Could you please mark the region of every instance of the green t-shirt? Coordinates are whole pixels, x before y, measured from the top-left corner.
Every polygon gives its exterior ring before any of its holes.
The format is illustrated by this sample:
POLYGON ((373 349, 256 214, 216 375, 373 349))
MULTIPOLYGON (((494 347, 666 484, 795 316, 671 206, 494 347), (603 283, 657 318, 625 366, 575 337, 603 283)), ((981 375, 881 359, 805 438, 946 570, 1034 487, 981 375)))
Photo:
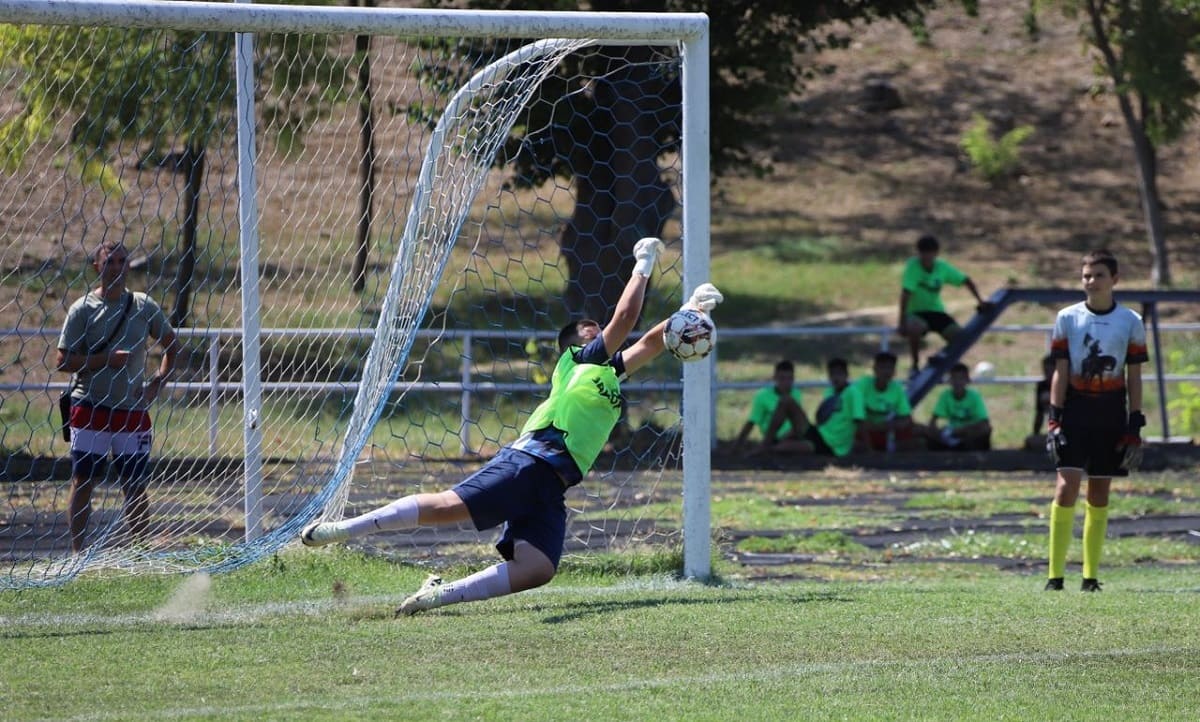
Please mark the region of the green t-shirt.
POLYGON ((944 312, 945 308, 940 296, 941 288, 945 284, 961 287, 967 278, 965 274, 947 262, 939 258, 934 260, 933 268, 928 271, 921 265, 920 258, 914 256, 907 261, 902 274, 902 289, 911 294, 907 302, 905 313, 913 313, 931 311, 944 312))
POLYGON ((984 401, 980 393, 976 389, 966 388, 962 399, 955 398, 953 388, 946 388, 939 396, 933 412, 934 417, 946 419, 950 428, 957 428, 987 420, 988 416, 984 401))
POLYGON ((858 422, 865 419, 865 411, 860 391, 854 385, 848 385, 839 393, 835 393, 833 387, 826 387, 822 401, 815 414, 815 422, 819 433, 827 445, 832 449, 836 456, 844 456, 852 450, 858 422))
MULTIPOLYGON (((770 424, 771 419, 779 403, 779 396, 773 384, 763 388, 756 392, 751 405, 748 420, 757 426, 761 432, 765 434, 770 424)), ((778 436, 783 437, 792 430, 792 424, 785 419, 778 432, 778 436)), ((792 387, 790 394, 797 404, 802 406, 802 395, 800 390, 792 387)))
POLYGON ((852 384, 859 391, 862 396, 867 421, 871 423, 881 423, 887 421, 889 416, 900 417, 911 416, 911 407, 903 386, 896 380, 890 381, 886 388, 880 392, 875 386, 875 380, 873 376, 868 376, 859 379, 852 384))

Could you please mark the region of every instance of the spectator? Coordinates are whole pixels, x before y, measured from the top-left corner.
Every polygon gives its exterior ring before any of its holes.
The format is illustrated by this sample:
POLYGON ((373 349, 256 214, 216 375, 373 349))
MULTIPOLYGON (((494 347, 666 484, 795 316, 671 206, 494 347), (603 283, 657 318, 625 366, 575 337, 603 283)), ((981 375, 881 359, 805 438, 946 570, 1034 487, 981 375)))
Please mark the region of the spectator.
POLYGON ((757 427, 763 436, 757 452, 769 450, 786 451, 793 445, 803 440, 801 435, 808 422, 801 407, 802 397, 800 390, 794 387, 794 363, 785 359, 775 364, 772 384, 761 388, 753 397, 748 416, 734 443, 734 452, 742 450, 752 431, 757 427))
POLYGON ((1049 410, 1051 395, 1051 381, 1056 365, 1053 356, 1047 355, 1042 358, 1042 366, 1043 378, 1036 383, 1035 392, 1035 409, 1032 434, 1025 439, 1024 446, 1027 451, 1042 452, 1045 448, 1045 437, 1041 430, 1049 410))
POLYGON ((940 247, 938 240, 933 235, 922 235, 916 244, 917 254, 906 262, 902 275, 898 328, 899 334, 908 339, 912 364, 909 377, 915 376, 920 366, 919 354, 922 337, 932 330, 949 342, 962 330, 953 317, 947 314, 940 294, 943 285, 965 286, 975 298, 980 312, 990 309, 991 304, 983 300, 971 278, 938 256, 940 247))
POLYGON ((860 426, 860 436, 866 449, 873 451, 890 451, 919 449, 923 440, 916 435, 911 417, 911 407, 903 386, 894 379, 897 362, 897 355, 884 351, 876 354, 873 361, 873 374, 859 379, 853 384, 862 396, 865 410, 865 421, 860 426))
POLYGON ((70 306, 58 343, 56 369, 73 374, 69 421, 72 471, 68 500, 68 521, 73 552, 83 550, 95 481, 104 477, 110 457, 124 496, 123 513, 133 539, 144 540, 149 528, 149 503, 146 491, 146 475, 152 442, 151 419, 147 409, 160 392, 177 356, 176 335, 160 306, 145 293, 128 291, 125 284, 129 253, 120 241, 103 243, 94 253, 93 264, 99 275, 99 285, 70 306), (148 338, 154 338, 164 351, 156 373, 143 386, 148 338))
POLYGON ((923 429, 930 450, 990 450, 992 429, 982 395, 975 389, 967 387, 970 381, 968 366, 957 362, 949 371, 949 388, 943 390, 937 400, 929 425, 923 429), (946 419, 946 426, 938 428, 939 419, 946 419))

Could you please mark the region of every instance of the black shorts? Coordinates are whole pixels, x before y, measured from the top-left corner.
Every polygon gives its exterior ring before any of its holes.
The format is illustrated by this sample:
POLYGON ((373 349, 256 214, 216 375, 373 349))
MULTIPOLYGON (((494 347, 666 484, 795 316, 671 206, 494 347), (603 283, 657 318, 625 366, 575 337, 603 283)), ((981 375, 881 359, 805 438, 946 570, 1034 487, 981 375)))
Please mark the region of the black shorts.
POLYGON ((923 321, 927 329, 943 335, 949 328, 958 326, 956 321, 950 316, 944 312, 938 311, 922 311, 909 314, 923 321))
POLYGON ((827 456, 836 456, 834 450, 828 445, 820 434, 816 426, 810 424, 803 437, 814 445, 814 453, 827 456))
POLYGON ((1121 468, 1124 453, 1116 448, 1124 434, 1126 416, 1124 406, 1109 408, 1100 408, 1094 403, 1073 403, 1069 397, 1064 410, 1062 429, 1067 442, 1060 455, 1059 468, 1075 468, 1084 470, 1089 476, 1105 477, 1128 476, 1128 471, 1121 468))
POLYGON ((545 461, 525 452, 505 447, 489 462, 453 489, 467 507, 477 529, 482 531, 504 523, 504 528, 496 547, 503 558, 512 560, 516 540, 526 541, 546 555, 557 569, 562 555, 566 531, 565 486, 552 466, 545 461))

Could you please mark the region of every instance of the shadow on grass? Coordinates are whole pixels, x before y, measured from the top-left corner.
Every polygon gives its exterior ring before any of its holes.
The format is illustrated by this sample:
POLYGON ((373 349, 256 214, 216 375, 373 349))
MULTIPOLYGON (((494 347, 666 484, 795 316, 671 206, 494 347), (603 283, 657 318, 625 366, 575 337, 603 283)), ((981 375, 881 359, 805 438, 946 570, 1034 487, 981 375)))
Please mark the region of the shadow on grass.
POLYGON ((708 598, 660 599, 651 598, 628 600, 600 600, 568 604, 566 610, 561 613, 545 617, 542 621, 547 624, 559 624, 577 621, 586 617, 640 609, 645 609, 672 606, 723 605, 742 603, 756 603, 766 600, 775 600, 787 603, 804 604, 830 602, 850 602, 855 600, 847 595, 830 592, 809 592, 790 594, 740 594, 735 597, 708 598))

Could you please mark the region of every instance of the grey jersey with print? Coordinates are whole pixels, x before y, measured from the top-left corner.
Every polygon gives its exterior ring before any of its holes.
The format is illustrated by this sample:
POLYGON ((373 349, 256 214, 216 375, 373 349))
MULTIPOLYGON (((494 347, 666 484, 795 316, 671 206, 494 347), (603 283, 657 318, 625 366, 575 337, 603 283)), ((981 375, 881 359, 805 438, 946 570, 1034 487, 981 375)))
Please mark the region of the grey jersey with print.
POLYGON ((128 314, 122 319, 126 304, 126 295, 107 302, 93 291, 73 303, 68 311, 58 343, 58 348, 69 353, 84 354, 94 349, 112 334, 112 340, 105 350, 122 350, 130 352, 129 362, 122 368, 105 367, 90 371, 81 371, 74 375, 72 398, 103 407, 128 410, 144 408, 142 393, 148 338, 160 339, 172 330, 168 319, 158 304, 145 293, 133 292, 128 314))

